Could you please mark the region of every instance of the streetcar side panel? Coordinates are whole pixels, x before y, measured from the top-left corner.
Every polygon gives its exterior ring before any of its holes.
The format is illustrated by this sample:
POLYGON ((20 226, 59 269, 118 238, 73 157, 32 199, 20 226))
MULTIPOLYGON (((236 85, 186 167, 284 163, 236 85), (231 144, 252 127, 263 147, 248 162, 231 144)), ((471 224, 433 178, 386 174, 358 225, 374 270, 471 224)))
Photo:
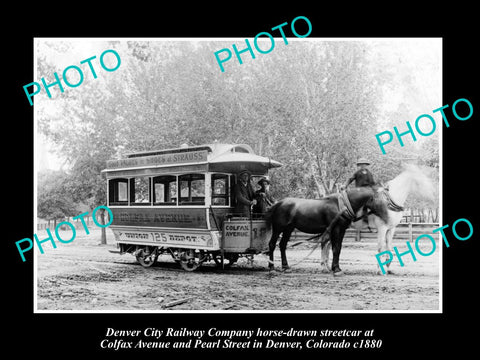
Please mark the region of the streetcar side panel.
POLYGON ((237 219, 233 218, 223 223, 223 248, 225 252, 248 253, 258 253, 268 249, 268 243, 270 239, 271 233, 265 220, 261 220, 237 219))
POLYGON ((184 229, 185 230, 162 228, 130 227, 121 226, 111 226, 117 244, 122 244, 148 246, 152 246, 168 248, 200 249, 210 251, 216 251, 220 249, 220 236, 219 232, 198 229, 194 230, 184 229))

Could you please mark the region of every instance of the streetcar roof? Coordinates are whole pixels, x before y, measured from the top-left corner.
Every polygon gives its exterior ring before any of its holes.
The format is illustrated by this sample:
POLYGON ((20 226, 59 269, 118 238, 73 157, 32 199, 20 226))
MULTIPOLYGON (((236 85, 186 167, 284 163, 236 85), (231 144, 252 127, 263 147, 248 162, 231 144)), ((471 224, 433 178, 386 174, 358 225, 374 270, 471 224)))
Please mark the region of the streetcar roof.
POLYGON ((249 145, 243 144, 234 144, 215 143, 211 144, 208 144, 192 146, 182 145, 181 147, 175 148, 156 150, 145 151, 129 153, 125 153, 125 157, 129 158, 147 156, 166 154, 171 154, 178 153, 195 151, 206 150, 214 156, 226 152, 235 152, 254 153, 253 149, 249 145))
POLYGON ((227 152, 213 157, 209 159, 210 168, 214 171, 222 171, 235 173, 245 169, 249 169, 253 172, 259 172, 263 168, 267 170, 273 168, 280 167, 282 164, 269 158, 250 153, 227 152))
POLYGON ((256 155, 251 147, 245 144, 231 144, 216 143, 189 147, 183 146, 179 148, 160 150, 145 151, 125 154, 125 158, 107 161, 107 168, 102 171, 112 176, 154 175, 160 173, 191 171, 202 172, 209 171, 235 173, 246 169, 257 174, 266 174, 270 168, 280 167, 281 163, 264 156, 256 155))

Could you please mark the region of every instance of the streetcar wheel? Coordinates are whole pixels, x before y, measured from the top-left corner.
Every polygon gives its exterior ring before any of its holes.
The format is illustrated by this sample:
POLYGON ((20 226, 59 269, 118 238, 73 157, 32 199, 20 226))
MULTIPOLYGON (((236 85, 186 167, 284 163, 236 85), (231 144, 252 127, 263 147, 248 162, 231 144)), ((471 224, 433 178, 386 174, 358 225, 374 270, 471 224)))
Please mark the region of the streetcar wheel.
MULTIPOLYGON (((225 254, 223 263, 224 267, 229 267, 235 263, 238 259, 239 258, 238 254, 225 254)), ((213 257, 213 259, 217 266, 221 267, 222 265, 222 258, 221 254, 215 254, 213 257)))
POLYGON ((158 257, 157 251, 155 249, 154 251, 150 253, 146 253, 144 249, 139 249, 135 254, 137 261, 144 267, 151 267, 156 261, 158 257))
POLYGON ((234 264, 239 259, 239 255, 237 254, 230 254, 229 253, 228 258, 230 264, 234 264))
POLYGON ((197 252, 199 253, 196 252, 192 249, 185 249, 187 250, 181 252, 179 258, 180 256, 180 261, 179 261, 182 268, 186 271, 193 271, 200 267, 203 262, 205 261, 206 257, 203 251, 197 252))

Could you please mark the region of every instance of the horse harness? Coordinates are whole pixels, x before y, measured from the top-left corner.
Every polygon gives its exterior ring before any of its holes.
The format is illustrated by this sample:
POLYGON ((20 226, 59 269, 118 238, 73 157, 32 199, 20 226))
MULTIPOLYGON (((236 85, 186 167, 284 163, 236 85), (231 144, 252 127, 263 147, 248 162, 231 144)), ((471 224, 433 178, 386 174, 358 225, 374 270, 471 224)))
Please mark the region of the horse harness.
POLYGON ((329 237, 326 235, 329 235, 333 224, 334 224, 339 217, 344 216, 348 220, 353 221, 357 219, 350 202, 348 198, 347 192, 344 190, 338 194, 337 198, 339 207, 339 211, 335 217, 330 223, 324 232, 320 234, 317 234, 303 241, 307 242, 314 239, 319 238, 315 245, 307 255, 296 263, 290 266, 294 266, 302 262, 307 258, 317 249, 319 245, 323 245, 329 241, 329 237))
POLYGON ((355 212, 354 212, 348 197, 347 192, 344 190, 339 193, 338 199, 339 211, 339 212, 344 215, 347 219, 352 221, 356 219, 356 217, 355 212))
POLYGON ((329 240, 325 236, 330 233, 332 226, 336 221, 339 217, 343 216, 350 221, 354 221, 362 217, 357 217, 352 207, 346 191, 344 190, 337 194, 338 205, 339 207, 339 211, 335 217, 330 223, 324 232, 320 234, 317 234, 305 240, 305 241, 309 241, 317 238, 321 238, 317 243, 325 243, 329 240))
POLYGON ((385 190, 378 193, 382 200, 384 200, 387 204, 387 208, 392 211, 396 212, 400 212, 404 211, 404 207, 395 203, 391 197, 389 192, 388 189, 385 189, 385 190))
MULTIPOLYGON (((293 264, 290 266, 294 266, 302 262, 307 258, 317 249, 319 245, 323 245, 328 242, 329 239, 327 235, 330 233, 332 224, 340 217, 343 216, 348 220, 355 222, 363 216, 357 217, 352 207, 346 191, 342 190, 337 196, 339 211, 327 228, 322 234, 317 234, 303 241, 309 241, 314 239, 319 238, 315 245, 311 250, 304 258, 293 264)), ((404 208, 393 201, 387 189, 378 193, 381 198, 387 202, 387 207, 391 210, 396 212, 400 212, 404 210, 404 208)))

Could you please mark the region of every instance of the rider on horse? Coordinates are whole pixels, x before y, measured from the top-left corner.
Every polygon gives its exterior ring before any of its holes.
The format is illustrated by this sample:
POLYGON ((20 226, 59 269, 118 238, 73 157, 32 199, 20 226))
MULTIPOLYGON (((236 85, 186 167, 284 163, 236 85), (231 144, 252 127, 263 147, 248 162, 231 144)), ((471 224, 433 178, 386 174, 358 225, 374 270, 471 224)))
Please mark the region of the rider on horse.
MULTIPOLYGON (((347 181, 342 187, 342 190, 347 188, 349 184, 355 181, 355 187, 368 187, 372 188, 375 184, 372 173, 367 168, 371 163, 364 158, 359 158, 357 162, 357 171, 347 181)), ((362 218, 362 223, 364 223, 368 228, 371 231, 368 221, 368 212, 365 212, 362 218)))
POLYGON ((372 173, 367 168, 370 163, 364 158, 360 158, 357 162, 357 168, 358 170, 354 173, 352 177, 348 179, 343 188, 347 188, 349 184, 355 180, 355 187, 373 186, 375 183, 372 173))

